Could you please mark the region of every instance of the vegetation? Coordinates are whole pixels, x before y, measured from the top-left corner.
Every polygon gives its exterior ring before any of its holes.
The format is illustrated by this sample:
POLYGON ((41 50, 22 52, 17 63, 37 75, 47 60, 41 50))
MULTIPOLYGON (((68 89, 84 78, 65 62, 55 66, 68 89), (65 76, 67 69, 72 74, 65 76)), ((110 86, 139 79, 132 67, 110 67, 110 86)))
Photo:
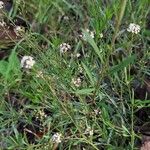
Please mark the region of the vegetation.
POLYGON ((149 0, 88 0, 19 0, 9 1, 5 0, 4 6, 1 10, 0 41, 0 95, 1 99, 0 106, 0 149, 21 150, 76 150, 130 150, 138 149, 141 145, 143 135, 148 135, 150 128, 150 112, 149 108, 150 104, 150 72, 149 63, 150 51, 149 47, 150 41, 150 4, 149 0), (2 24, 4 20, 6 24, 2 24))

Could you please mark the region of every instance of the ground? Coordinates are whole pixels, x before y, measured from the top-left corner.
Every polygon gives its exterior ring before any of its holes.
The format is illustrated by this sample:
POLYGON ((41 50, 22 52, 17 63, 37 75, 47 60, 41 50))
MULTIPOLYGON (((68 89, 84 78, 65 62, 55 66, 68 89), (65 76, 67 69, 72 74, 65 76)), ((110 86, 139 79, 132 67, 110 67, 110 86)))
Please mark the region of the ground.
POLYGON ((150 58, 150 4, 149 0, 124 0, 120 1, 114 0, 13 0, 4 0, 0 2, 0 96, 1 100, 0 107, 0 149, 17 150, 100 150, 134 150, 138 149, 147 150, 150 142, 150 58))

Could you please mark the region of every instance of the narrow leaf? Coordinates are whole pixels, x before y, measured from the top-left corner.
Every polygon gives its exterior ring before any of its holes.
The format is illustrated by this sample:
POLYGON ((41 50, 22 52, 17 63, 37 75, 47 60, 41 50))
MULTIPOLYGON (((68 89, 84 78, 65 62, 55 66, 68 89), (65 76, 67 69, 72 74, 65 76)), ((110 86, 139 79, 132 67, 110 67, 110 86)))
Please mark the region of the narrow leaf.
POLYGON ((83 31, 83 32, 85 36, 87 41, 93 48, 95 52, 98 56, 101 61, 102 64, 103 62, 103 60, 102 55, 100 50, 93 39, 92 38, 89 34, 89 33, 84 30, 83 31))
POLYGON ((95 89, 93 88, 88 88, 84 89, 78 90, 74 92, 75 94, 84 95, 91 95, 92 93, 95 89))
POLYGON ((136 55, 131 55, 133 56, 130 56, 125 59, 117 65, 113 66, 110 70, 110 74, 113 74, 124 69, 124 68, 133 63, 134 63, 135 59, 136 59, 136 55))
POLYGON ((4 77, 7 71, 8 63, 9 62, 7 62, 3 60, 1 60, 0 63, 0 75, 1 73, 4 77))
POLYGON ((92 84, 93 87, 94 85, 94 77, 93 77, 91 72, 89 68, 82 62, 82 65, 85 71, 88 76, 88 77, 90 80, 92 84))

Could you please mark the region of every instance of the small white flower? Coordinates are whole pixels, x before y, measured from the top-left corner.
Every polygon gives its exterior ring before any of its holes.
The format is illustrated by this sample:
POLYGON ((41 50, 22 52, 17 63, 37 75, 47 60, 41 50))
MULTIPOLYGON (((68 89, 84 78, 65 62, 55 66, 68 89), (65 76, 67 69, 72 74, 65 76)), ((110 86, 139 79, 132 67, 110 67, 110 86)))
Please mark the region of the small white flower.
POLYGON ((92 30, 90 33, 90 36, 94 39, 95 34, 94 33, 92 30))
POLYGON ((77 53, 76 56, 78 58, 82 55, 79 53, 77 53))
POLYGON ((74 53, 76 54, 71 54, 71 57, 74 58, 78 58, 82 55, 79 53, 74 53))
MULTIPOLYGON (((95 35, 94 31, 90 31, 89 29, 86 29, 86 31, 91 37, 92 38, 94 39, 95 35)), ((86 38, 85 33, 84 35, 83 33, 79 35, 80 38, 84 38, 82 39, 86 41, 86 38)))
POLYGON ((52 142, 57 143, 61 143, 61 136, 63 136, 59 133, 55 133, 52 137, 52 142))
POLYGON ((95 109, 94 112, 96 115, 101 115, 101 111, 99 109, 95 109))
POLYGON ((18 37, 19 36, 21 35, 25 32, 25 28, 21 26, 16 26, 14 30, 14 31, 18 37))
POLYGON ((140 26, 138 24, 130 23, 128 29, 127 27, 127 31, 132 33, 136 34, 140 32, 140 26))
POLYGON ((69 20, 69 17, 68 16, 64 16, 63 19, 67 21, 69 20))
POLYGON ((103 38, 103 33, 101 33, 99 34, 100 38, 103 38))
POLYGON ((33 57, 29 56, 23 56, 23 58, 21 60, 21 66, 22 68, 31 69, 35 63, 35 59, 34 61, 33 57))
POLYGON ((6 22, 3 20, 0 21, 0 26, 5 27, 6 26, 6 22))
POLYGON ((3 9, 4 7, 4 2, 2 1, 0 1, 0 9, 3 9))
POLYGON ((89 134, 91 137, 93 134, 93 129, 92 131, 91 127, 88 126, 85 131, 84 134, 89 134))
POLYGON ((39 115, 42 117, 47 117, 47 116, 44 111, 45 110, 39 110, 39 115))
POLYGON ((94 38, 94 35, 95 37, 94 31, 90 31, 89 29, 86 29, 86 33, 87 31, 91 37, 94 38))
POLYGON ((63 53, 68 52, 66 51, 71 50, 71 46, 67 43, 63 43, 61 44, 60 45, 60 52, 63 53))
POLYGON ((38 110, 34 111, 36 112, 35 116, 38 120, 38 118, 43 119, 47 117, 47 116, 44 111, 45 110, 38 110))
POLYGON ((83 34, 82 33, 78 35, 80 36, 78 37, 83 38, 83 34))
POLYGON ((76 87, 80 87, 81 85, 81 78, 80 79, 79 77, 75 79, 74 77, 72 80, 72 85, 73 83, 76 87))
POLYGON ((81 65, 80 64, 78 68, 79 72, 79 73, 83 73, 83 69, 81 65))

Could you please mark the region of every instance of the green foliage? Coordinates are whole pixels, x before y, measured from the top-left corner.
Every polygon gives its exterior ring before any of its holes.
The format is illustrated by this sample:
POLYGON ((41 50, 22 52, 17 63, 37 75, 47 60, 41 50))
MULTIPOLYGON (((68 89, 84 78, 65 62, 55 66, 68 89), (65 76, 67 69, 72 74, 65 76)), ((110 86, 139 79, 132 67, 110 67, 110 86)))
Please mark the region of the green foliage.
MULTIPOLYGON (((150 52, 149 45, 150 37, 149 39, 150 31, 148 26, 149 18, 149 0, 144 0, 138 1, 128 0, 126 8, 122 19, 119 18, 122 7, 123 1, 113 0, 15 0, 12 9, 6 14, 7 23, 11 22, 11 28, 13 33, 13 29, 14 19, 21 18, 27 22, 26 33, 21 36, 16 42, 9 56, 0 61, 0 149, 39 150, 52 150, 56 149, 63 150, 98 150, 102 149, 111 150, 135 150, 138 142, 142 136, 133 129, 142 124, 139 128, 142 129, 144 125, 149 123, 149 116, 140 117, 137 115, 141 109, 149 113, 149 108, 150 104, 149 97, 149 60, 150 52), (36 64, 34 68, 28 70, 20 67, 19 56, 25 55, 34 57, 36 64), (139 34, 133 34, 126 31, 130 23, 140 24, 141 30, 139 34), (61 54, 59 45, 63 43, 67 43, 71 45, 71 50, 61 54), (55 145, 51 137, 56 133, 62 133, 61 143, 55 145), (85 29, 95 32, 95 36, 93 39, 85 29), (75 84, 71 79, 81 78, 75 84), (98 36, 103 32, 103 37, 98 36), (82 31, 84 38, 80 36, 82 31), (112 42, 114 35, 116 40, 112 42), (143 95, 146 90, 148 92, 143 95), (119 24, 116 28, 119 19, 119 24)), ((0 49, 6 49, 10 46, 13 47, 14 41, 7 41, 0 39, 0 49)), ((2 56, 0 51, 0 57, 2 56)))
POLYGON ((94 90, 94 88, 86 88, 88 89, 83 89, 75 91, 75 94, 84 95, 91 95, 94 90))
POLYGON ((83 30, 83 32, 87 41, 93 48, 93 49, 99 58, 102 64, 103 63, 104 63, 102 55, 102 52, 98 47, 95 42, 89 34, 88 32, 87 34, 87 32, 83 30))
POLYGON ((15 50, 13 50, 8 59, 8 61, 2 60, 0 62, 0 72, 3 76, 5 80, 10 80, 14 79, 15 75, 19 75, 21 73, 20 70, 20 63, 16 53, 15 50))
POLYGON ((133 56, 129 56, 126 58, 121 62, 119 64, 112 67, 111 66, 110 73, 111 74, 113 74, 119 72, 117 71, 122 71, 124 68, 129 66, 129 65, 134 63, 136 59, 136 55, 131 55, 133 56))

